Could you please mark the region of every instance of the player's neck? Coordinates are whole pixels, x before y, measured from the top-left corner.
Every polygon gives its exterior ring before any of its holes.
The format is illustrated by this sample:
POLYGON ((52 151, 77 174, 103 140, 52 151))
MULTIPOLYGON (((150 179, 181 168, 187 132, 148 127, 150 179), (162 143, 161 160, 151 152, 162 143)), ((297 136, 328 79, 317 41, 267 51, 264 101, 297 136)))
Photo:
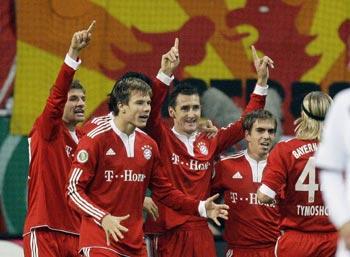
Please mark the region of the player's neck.
POLYGON ((77 124, 77 122, 66 122, 63 118, 63 121, 65 125, 68 129, 68 130, 73 132, 73 130, 74 132, 77 124))
POLYGON ((267 154, 260 155, 256 153, 252 152, 248 149, 247 152, 249 156, 249 157, 258 162, 262 161, 267 159, 267 154))
POLYGON ((197 131, 191 132, 193 133, 188 133, 180 129, 176 126, 174 124, 173 130, 174 128, 174 131, 180 135, 184 136, 188 138, 192 137, 196 132, 197 131))
POLYGON ((135 130, 135 126, 124 119, 118 116, 115 116, 113 120, 114 123, 117 128, 122 132, 128 135, 132 134, 135 130))

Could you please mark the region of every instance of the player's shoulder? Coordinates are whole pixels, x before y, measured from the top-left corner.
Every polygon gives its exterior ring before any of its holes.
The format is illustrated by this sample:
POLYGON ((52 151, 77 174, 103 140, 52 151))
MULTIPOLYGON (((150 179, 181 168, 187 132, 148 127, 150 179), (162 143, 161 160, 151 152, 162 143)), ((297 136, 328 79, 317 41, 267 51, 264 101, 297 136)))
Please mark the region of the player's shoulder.
POLYGON ((243 157, 244 159, 245 154, 245 151, 241 150, 243 151, 240 151, 236 153, 228 155, 221 155, 219 161, 217 162, 232 161, 240 161, 243 157))
POLYGON ((157 145, 156 141, 149 135, 144 131, 138 128, 135 129, 136 136, 140 137, 143 142, 146 143, 153 145, 157 145))
POLYGON ((105 123, 101 123, 93 128, 93 129, 88 132, 87 132, 85 137, 90 139, 91 140, 95 140, 100 139, 100 138, 105 136, 108 133, 112 131, 112 126, 110 122, 103 122, 105 123))

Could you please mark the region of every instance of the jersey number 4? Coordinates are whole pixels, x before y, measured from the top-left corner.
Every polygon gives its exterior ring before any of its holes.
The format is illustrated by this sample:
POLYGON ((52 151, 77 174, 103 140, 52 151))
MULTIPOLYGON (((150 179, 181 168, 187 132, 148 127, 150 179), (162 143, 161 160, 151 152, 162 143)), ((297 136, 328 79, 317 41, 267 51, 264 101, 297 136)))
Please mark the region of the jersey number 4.
POLYGON ((320 186, 316 182, 316 173, 315 162, 314 157, 310 157, 308 161, 298 179, 295 185, 295 190, 298 191, 304 191, 308 192, 308 202, 312 204, 315 200, 315 192, 319 190, 320 186), (307 181, 307 176, 308 178, 308 183, 306 183, 307 181))

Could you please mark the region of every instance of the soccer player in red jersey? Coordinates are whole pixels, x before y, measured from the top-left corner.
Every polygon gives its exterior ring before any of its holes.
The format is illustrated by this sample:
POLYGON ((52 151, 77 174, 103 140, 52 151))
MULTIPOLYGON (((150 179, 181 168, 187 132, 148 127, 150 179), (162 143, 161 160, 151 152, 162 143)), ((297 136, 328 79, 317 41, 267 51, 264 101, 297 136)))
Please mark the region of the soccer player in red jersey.
POLYGON ((71 169, 68 187, 69 202, 72 207, 82 213, 82 223, 80 231, 80 252, 87 256, 118 256, 147 257, 144 241, 142 227, 143 223, 142 210, 145 192, 148 187, 152 189, 155 199, 180 212, 204 217, 208 216, 218 223, 217 217, 227 218, 226 205, 217 205, 212 202, 217 196, 209 198, 205 201, 200 201, 186 196, 178 190, 172 187, 169 181, 161 175, 164 167, 160 166, 159 151, 156 142, 138 128, 145 127, 151 110, 151 89, 148 84, 138 78, 127 78, 119 81, 114 87, 110 96, 109 106, 113 114, 113 118, 108 122, 103 122, 85 135, 79 142, 71 169))
POLYGON ((297 256, 310 257, 321 256, 323 257, 334 256, 336 250, 337 236, 336 229, 330 222, 328 217, 329 213, 323 202, 319 180, 319 172, 315 167, 314 155, 317 149, 321 135, 324 119, 327 111, 332 101, 328 95, 321 92, 311 92, 304 97, 301 107, 301 117, 296 120, 296 138, 291 139, 277 144, 273 149, 269 155, 267 164, 263 175, 262 184, 258 191, 258 198, 261 202, 270 203, 276 199, 280 208, 281 217, 280 228, 282 231, 282 235, 278 240, 276 246, 276 256, 297 256))
MULTIPOLYGON (((169 114, 175 124, 171 128, 161 117, 161 107, 167 94, 168 88, 163 84, 154 85, 153 92, 152 110, 147 131, 156 141, 159 147, 162 163, 164 167, 165 176, 169 178, 174 186, 185 194, 201 201, 206 198, 210 190, 209 186, 213 170, 214 158, 223 151, 245 137, 241 119, 235 123, 231 123, 227 127, 219 129, 217 135, 213 138, 208 138, 206 134, 197 131, 201 113, 199 94, 192 86, 180 83, 169 96, 169 114)), ((205 219, 191 215, 185 215, 168 208, 155 200, 159 210, 159 217, 155 223, 152 219, 147 219, 145 229, 147 233, 161 233, 158 239, 157 253, 159 257, 211 257, 216 256, 215 246, 212 234, 205 219)), ((254 64, 258 74, 258 81, 249 103, 242 116, 252 111, 264 108, 267 91, 268 65, 273 66, 272 61, 268 56, 259 59, 253 47, 254 64)), ((169 52, 162 56, 160 73, 156 76, 160 79, 167 80, 166 84, 170 84, 173 72, 180 62, 179 49, 179 42, 176 38, 174 45, 169 52)))
POLYGON ((24 227, 24 253, 26 257, 48 256, 67 257, 78 256, 78 239, 80 223, 80 216, 69 207, 65 196, 66 190, 66 185, 71 164, 80 134, 75 127, 78 123, 84 120, 85 100, 85 91, 78 81, 72 81, 75 73, 81 62, 78 57, 81 50, 89 44, 91 37, 91 33, 95 23, 94 21, 87 30, 77 32, 73 35, 70 47, 55 83, 51 90, 44 109, 42 113, 35 122, 32 130, 29 135, 29 147, 30 161, 28 179, 28 209, 24 227))
POLYGON ((212 182, 212 191, 217 192, 223 192, 225 203, 230 206, 229 213, 229 218, 225 223, 225 227, 223 236, 228 245, 227 248, 226 256, 245 257, 275 257, 274 249, 277 239, 280 234, 278 227, 279 217, 278 207, 274 204, 263 204, 258 201, 256 192, 260 185, 264 169, 266 165, 266 160, 274 139, 277 125, 276 120, 271 113, 265 110, 260 110, 247 114, 244 119, 243 124, 245 132, 245 138, 248 144, 248 149, 233 155, 223 157, 215 165, 215 175, 212 182))

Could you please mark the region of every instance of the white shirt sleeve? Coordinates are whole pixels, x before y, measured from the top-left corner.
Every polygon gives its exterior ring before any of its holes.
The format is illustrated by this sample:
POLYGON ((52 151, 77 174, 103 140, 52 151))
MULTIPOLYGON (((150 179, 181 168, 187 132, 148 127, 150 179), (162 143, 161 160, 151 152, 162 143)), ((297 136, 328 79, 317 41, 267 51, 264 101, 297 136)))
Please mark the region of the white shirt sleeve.
POLYGON ((208 218, 207 217, 207 215, 205 207, 205 201, 200 201, 198 208, 198 213, 199 211, 200 217, 208 218))
POLYGON ((77 61, 73 59, 67 54, 66 54, 64 62, 70 67, 75 70, 77 70, 79 67, 82 61, 80 60, 82 59, 78 59, 77 61))
POLYGON ((159 80, 166 85, 169 86, 174 79, 174 75, 173 74, 170 78, 168 75, 161 71, 159 71, 156 77, 159 80))
POLYGON ((259 188, 258 190, 262 193, 273 199, 275 199, 276 195, 276 192, 266 185, 264 184, 262 184, 259 188))
POLYGON ((343 173, 327 170, 322 170, 320 174, 320 179, 323 190, 322 191, 323 197, 325 204, 329 209, 329 218, 338 229, 344 224, 350 220, 350 203, 346 188, 346 182, 343 177, 343 173))
POLYGON ((316 165, 322 169, 332 170, 341 172, 345 169, 347 160, 346 155, 346 144, 350 142, 346 142, 346 133, 350 133, 349 128, 346 123, 350 123, 349 111, 350 113, 349 107, 348 100, 344 98, 350 97, 340 93, 339 97, 337 96, 334 102, 331 106, 326 117, 322 138, 319 148, 316 154, 316 165))

